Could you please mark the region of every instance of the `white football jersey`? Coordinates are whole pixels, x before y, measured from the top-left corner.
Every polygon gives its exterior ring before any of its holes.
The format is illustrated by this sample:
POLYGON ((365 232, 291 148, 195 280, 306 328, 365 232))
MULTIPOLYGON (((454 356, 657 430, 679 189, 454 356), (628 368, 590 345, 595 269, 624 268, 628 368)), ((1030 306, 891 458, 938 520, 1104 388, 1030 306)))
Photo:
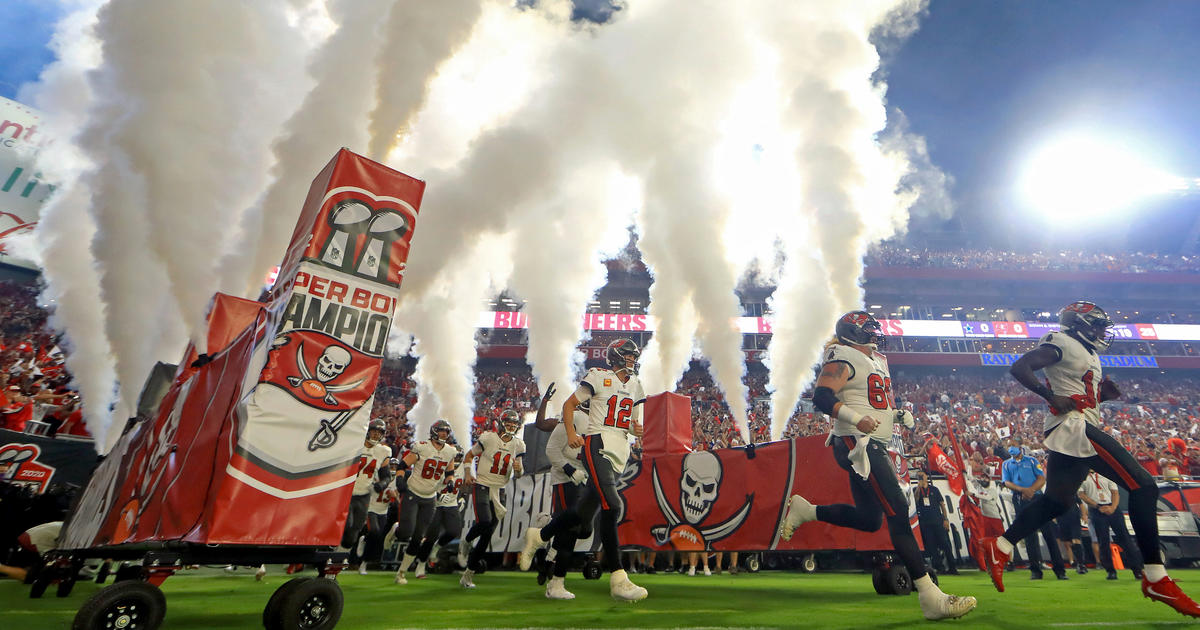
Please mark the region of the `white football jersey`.
POLYGON ((388 512, 390 501, 387 496, 387 490, 395 488, 393 480, 382 492, 376 492, 372 489, 371 494, 371 498, 368 505, 368 512, 374 514, 385 514, 388 512))
POLYGON ((489 431, 481 435, 476 446, 480 449, 476 470, 477 483, 483 486, 501 488, 506 485, 513 469, 513 462, 525 453, 525 444, 520 438, 514 437, 506 442, 497 433, 489 431))
MULTIPOLYGON (((567 443, 567 432, 564 422, 559 422, 552 431, 547 441, 546 448, 547 459, 551 462, 550 472, 551 486, 571 481, 562 468, 565 462, 578 469, 582 469, 583 465, 578 458, 582 449, 578 447, 572 448, 567 443)), ((577 407, 572 421, 578 435, 580 427, 587 423, 589 416, 577 407)))
MULTIPOLYGON (((887 445, 892 440, 895 411, 894 397, 887 360, 881 353, 874 352, 869 356, 854 347, 838 343, 829 346, 824 350, 822 364, 843 363, 850 368, 850 379, 837 395, 841 402, 861 414, 869 416, 880 422, 870 437, 887 445)), ((833 436, 854 436, 861 435, 853 425, 834 417, 832 428, 833 436)))
POLYGON ((442 484, 443 478, 454 466, 454 459, 458 452, 455 447, 445 444, 439 448, 431 442, 427 441, 417 442, 410 452, 418 457, 411 467, 407 483, 408 490, 418 497, 425 498, 433 498, 442 484))
POLYGON ((358 496, 373 492, 372 485, 375 480, 375 476, 380 467, 387 465, 387 461, 391 456, 390 448, 380 443, 370 447, 364 445, 359 451, 358 473, 355 480, 352 494, 358 496))
POLYGON ((458 501, 459 491, 462 485, 466 466, 459 465, 452 473, 445 474, 443 485, 437 496, 437 507, 458 507, 458 501))
POLYGON ((630 430, 634 407, 644 403, 645 395, 639 378, 634 374, 623 383, 611 369, 592 368, 587 372, 576 393, 578 399, 581 390, 592 393, 586 400, 589 406, 587 427, 575 426, 579 435, 594 435, 606 431, 618 430, 627 435, 630 430))
MULTIPOLYGON (((1052 332, 1042 337, 1039 344, 1056 348, 1061 356, 1060 361, 1043 369, 1053 393, 1071 397, 1080 402, 1081 412, 1087 422, 1099 426, 1101 418, 1099 410, 1099 384, 1102 378, 1102 366, 1098 354, 1069 334, 1062 332, 1052 332)), ((1059 424, 1064 418, 1051 416, 1047 418, 1046 429, 1048 430, 1059 424)))

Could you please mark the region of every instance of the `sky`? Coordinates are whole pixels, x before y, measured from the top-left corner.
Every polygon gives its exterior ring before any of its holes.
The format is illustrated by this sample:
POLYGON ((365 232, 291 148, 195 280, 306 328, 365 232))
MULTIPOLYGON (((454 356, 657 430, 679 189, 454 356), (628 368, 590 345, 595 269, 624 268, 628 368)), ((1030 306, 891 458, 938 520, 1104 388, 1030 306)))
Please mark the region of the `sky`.
MULTIPOLYGON (((950 191, 956 210, 951 220, 914 218, 908 242, 919 243, 949 233, 937 242, 950 243, 966 239, 976 244, 1004 248, 1022 245, 1079 247, 1095 244, 1111 247, 1173 251, 1194 249, 1200 234, 1193 233, 1200 210, 1200 194, 1157 196, 1115 219, 1086 218, 1053 226, 1040 219, 1045 213, 1025 203, 1017 184, 1032 152, 1061 132, 1082 129, 1092 136, 1113 141, 1175 175, 1200 178, 1200 76, 1193 61, 1200 58, 1200 2, 1173 0, 1130 2, 1126 0, 931 0, 917 31, 896 48, 883 50, 889 107, 902 111, 912 131, 926 138, 933 164, 954 178, 950 191)), ((62 9, 48 0, 4 0, 5 22, 23 27, 8 30, 0 44, 0 96, 16 98, 21 85, 33 80, 52 56, 46 45, 62 9)), ((577 15, 602 21, 607 14, 605 0, 580 0, 577 15)))

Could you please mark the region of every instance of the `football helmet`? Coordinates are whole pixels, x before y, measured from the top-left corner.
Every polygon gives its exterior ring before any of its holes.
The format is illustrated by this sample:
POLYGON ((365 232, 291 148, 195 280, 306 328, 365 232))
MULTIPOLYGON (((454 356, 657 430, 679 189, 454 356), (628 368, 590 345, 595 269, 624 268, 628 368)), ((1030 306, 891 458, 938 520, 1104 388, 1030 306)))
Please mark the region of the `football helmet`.
POLYGON ((452 436, 452 429, 448 422, 443 419, 439 419, 430 427, 429 436, 430 441, 437 444, 444 444, 449 441, 452 436), (439 434, 444 430, 447 436, 444 438, 439 434))
POLYGON ((640 350, 636 344, 631 339, 623 338, 614 341, 608 345, 606 352, 606 360, 610 368, 615 372, 623 370, 630 370, 627 363, 627 357, 632 357, 634 361, 631 371, 631 374, 637 375, 639 366, 636 362, 640 355, 640 350))
POLYGON ((518 414, 515 410, 509 409, 503 412, 500 419, 501 435, 507 437, 515 436, 521 425, 521 421, 518 414))
POLYGON ((1092 302, 1080 300, 1068 305, 1059 312, 1059 323, 1062 331, 1073 332, 1078 337, 1099 351, 1106 350, 1112 344, 1114 322, 1109 318, 1104 310, 1092 302))
POLYGON ((881 324, 868 312, 859 310, 847 313, 838 320, 834 330, 838 340, 843 343, 880 348, 885 345, 885 338, 881 331, 881 324))
POLYGON ((373 446, 381 442, 386 432, 386 425, 381 419, 375 419, 370 422, 368 428, 367 436, 366 440, 373 446), (377 431, 377 435, 372 435, 376 433, 377 431))

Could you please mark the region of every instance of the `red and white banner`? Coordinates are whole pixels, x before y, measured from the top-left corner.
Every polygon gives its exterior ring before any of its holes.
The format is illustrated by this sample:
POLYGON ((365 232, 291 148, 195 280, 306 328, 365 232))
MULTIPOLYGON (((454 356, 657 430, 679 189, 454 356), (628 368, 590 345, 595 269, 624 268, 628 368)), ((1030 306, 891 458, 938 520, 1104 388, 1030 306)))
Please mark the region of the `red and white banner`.
POLYGON ((313 182, 273 290, 262 303, 218 294, 209 318, 209 363, 192 368, 196 353, 190 347, 154 421, 140 423, 122 437, 90 483, 65 535, 65 549, 157 540, 217 543, 332 546, 340 541, 360 448, 366 431, 374 390, 425 183, 342 149, 313 182))

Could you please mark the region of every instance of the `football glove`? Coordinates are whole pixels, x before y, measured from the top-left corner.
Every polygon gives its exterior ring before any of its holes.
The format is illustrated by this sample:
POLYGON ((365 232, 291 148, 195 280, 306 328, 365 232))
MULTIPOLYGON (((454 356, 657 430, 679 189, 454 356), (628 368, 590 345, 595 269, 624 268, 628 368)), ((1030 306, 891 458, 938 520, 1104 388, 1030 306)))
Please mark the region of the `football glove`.
POLYGON ((1102 402, 1120 398, 1122 394, 1114 382, 1106 376, 1101 381, 1099 385, 1099 401, 1102 402))
POLYGON ((570 477, 572 483, 576 485, 582 485, 586 483, 588 478, 587 472, 581 469, 578 469, 569 464, 565 464, 563 467, 564 472, 570 477))
POLYGON ((915 426, 915 416, 910 411, 904 410, 896 410, 894 421, 900 423, 905 427, 912 430, 915 426))

